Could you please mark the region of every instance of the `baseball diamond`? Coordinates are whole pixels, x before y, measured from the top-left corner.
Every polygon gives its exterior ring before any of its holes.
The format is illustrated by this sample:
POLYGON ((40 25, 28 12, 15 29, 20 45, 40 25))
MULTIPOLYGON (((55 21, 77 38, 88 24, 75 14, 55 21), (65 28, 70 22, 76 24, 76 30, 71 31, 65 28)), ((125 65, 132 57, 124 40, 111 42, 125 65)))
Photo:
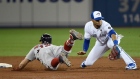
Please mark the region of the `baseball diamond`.
POLYGON ((0 48, 0 79, 140 79, 140 8, 140 0, 0 0, 0 48))
MULTIPOLYGON (((77 53, 75 53, 81 49, 81 47, 79 47, 82 43, 84 41, 77 41, 75 45, 73 50, 69 57, 68 57, 71 62, 71 67, 67 67, 65 64, 61 64, 58 69, 57 71, 47 70, 49 69, 46 70, 44 66, 40 64, 40 62, 36 60, 35 61, 30 63, 21 71, 12 71, 11 72, 12 68, 0 68, 0 79, 83 79, 81 78, 88 79, 140 79, 140 72, 139 68, 140 64, 140 60, 139 56, 140 56, 139 50, 140 52, 139 46, 140 44, 139 39, 140 41, 139 31, 140 29, 138 28, 115 28, 117 31, 125 36, 122 41, 121 46, 125 48, 126 50, 132 57, 137 63, 137 70, 125 70, 125 66, 126 66, 123 60, 121 59, 115 60, 113 61, 109 60, 107 56, 108 56, 109 52, 104 55, 104 57, 98 59, 94 64, 94 65, 81 69, 80 66, 81 62, 87 57, 83 56, 77 56, 77 53)), ((65 38, 67 38, 67 33, 69 30, 69 28, 62 28, 58 30, 59 29, 52 28, 45 28, 31 29, 23 28, 25 29, 20 29, 16 28, 18 29, 0 29, 0 37, 1 35, 0 42, 0 48, 1 46, 0 53, 0 63, 8 63, 13 65, 14 66, 19 64, 20 62, 24 57, 32 46, 38 42, 38 36, 40 36, 40 33, 48 32, 48 33, 52 34, 53 38, 54 38, 53 43, 59 45, 64 43, 62 42, 66 40, 65 38), (64 38, 59 38, 59 35, 62 35, 63 33, 63 37, 64 38), (58 31, 57 34, 54 32, 58 31), (20 40, 23 39, 24 37, 24 40, 20 40), (10 41, 8 40, 11 39, 10 41), (64 40, 62 41, 59 40, 64 40)), ((76 28, 79 32, 83 32, 83 28, 76 28)), ((95 39, 90 42, 94 44, 95 39)))
MULTIPOLYGON (((79 56, 74 57, 70 56, 69 59, 72 63, 72 65, 71 67, 67 67, 65 64, 61 64, 57 71, 48 70, 48 68, 46 71, 44 66, 40 64, 40 62, 36 60, 37 61, 32 62, 25 67, 22 71, 10 71, 13 69, 9 68, 1 68, 0 71, 0 79, 140 79, 140 72, 139 68, 140 64, 140 58, 136 57, 134 58, 137 63, 138 67, 138 69, 136 70, 125 70, 124 67, 125 65, 122 59, 117 60, 113 61, 111 61, 107 58, 106 57, 100 58, 100 59, 96 61, 94 65, 84 69, 81 69, 79 66, 81 62, 85 59, 85 57, 79 56)), ((21 56, 12 56, 10 57, 0 57, 0 62, 5 62, 16 65, 25 57, 21 56)))

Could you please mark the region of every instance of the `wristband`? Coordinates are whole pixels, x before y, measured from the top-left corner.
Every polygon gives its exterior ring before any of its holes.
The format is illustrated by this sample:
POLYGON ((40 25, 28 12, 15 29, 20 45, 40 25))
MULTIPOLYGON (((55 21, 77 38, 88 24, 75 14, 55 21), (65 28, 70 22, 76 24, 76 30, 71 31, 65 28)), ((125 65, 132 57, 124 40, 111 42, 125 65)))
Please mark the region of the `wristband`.
POLYGON ((118 40, 114 40, 113 43, 114 41, 114 45, 118 45, 118 40))

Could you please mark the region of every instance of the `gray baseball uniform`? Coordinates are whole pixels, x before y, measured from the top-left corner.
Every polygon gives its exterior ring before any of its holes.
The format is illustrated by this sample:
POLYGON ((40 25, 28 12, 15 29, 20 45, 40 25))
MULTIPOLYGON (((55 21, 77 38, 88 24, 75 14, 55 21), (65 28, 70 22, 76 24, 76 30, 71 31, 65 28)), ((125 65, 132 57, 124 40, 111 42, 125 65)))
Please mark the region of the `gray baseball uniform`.
POLYGON ((59 65, 55 68, 51 66, 51 62, 53 58, 58 58, 61 52, 65 52, 70 53, 69 51, 65 51, 63 47, 64 46, 58 46, 50 44, 51 45, 47 46, 43 44, 39 44, 37 45, 30 50, 28 54, 27 54, 25 58, 30 60, 33 61, 35 59, 39 60, 45 67, 55 70, 57 69, 59 65))

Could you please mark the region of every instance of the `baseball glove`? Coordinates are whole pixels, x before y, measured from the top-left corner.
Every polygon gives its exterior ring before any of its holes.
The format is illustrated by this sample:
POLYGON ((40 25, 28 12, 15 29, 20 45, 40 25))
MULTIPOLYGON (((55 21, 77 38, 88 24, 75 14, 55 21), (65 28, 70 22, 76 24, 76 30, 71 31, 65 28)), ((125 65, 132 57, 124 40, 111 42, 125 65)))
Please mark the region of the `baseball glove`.
POLYGON ((109 54, 108 58, 111 60, 116 60, 120 58, 120 48, 119 50, 118 46, 113 46, 113 47, 110 54, 109 54))

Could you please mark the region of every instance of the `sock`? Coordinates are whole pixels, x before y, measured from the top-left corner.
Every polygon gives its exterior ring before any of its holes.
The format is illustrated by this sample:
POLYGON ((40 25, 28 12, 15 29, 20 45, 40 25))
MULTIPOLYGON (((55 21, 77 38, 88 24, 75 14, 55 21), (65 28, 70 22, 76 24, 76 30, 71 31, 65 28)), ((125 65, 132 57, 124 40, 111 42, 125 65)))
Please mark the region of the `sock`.
POLYGON ((51 61, 51 65, 54 67, 58 67, 57 66, 59 63, 59 58, 55 58, 51 61))
POLYGON ((69 40, 67 40, 64 45, 64 50, 69 51, 70 51, 72 47, 71 44, 67 41, 69 40))
POLYGON ((72 35, 70 33, 69 39, 74 40, 72 35))
POLYGON ((74 41, 72 35, 70 33, 70 36, 68 40, 64 43, 64 50, 69 51, 70 51, 74 43, 74 41))

